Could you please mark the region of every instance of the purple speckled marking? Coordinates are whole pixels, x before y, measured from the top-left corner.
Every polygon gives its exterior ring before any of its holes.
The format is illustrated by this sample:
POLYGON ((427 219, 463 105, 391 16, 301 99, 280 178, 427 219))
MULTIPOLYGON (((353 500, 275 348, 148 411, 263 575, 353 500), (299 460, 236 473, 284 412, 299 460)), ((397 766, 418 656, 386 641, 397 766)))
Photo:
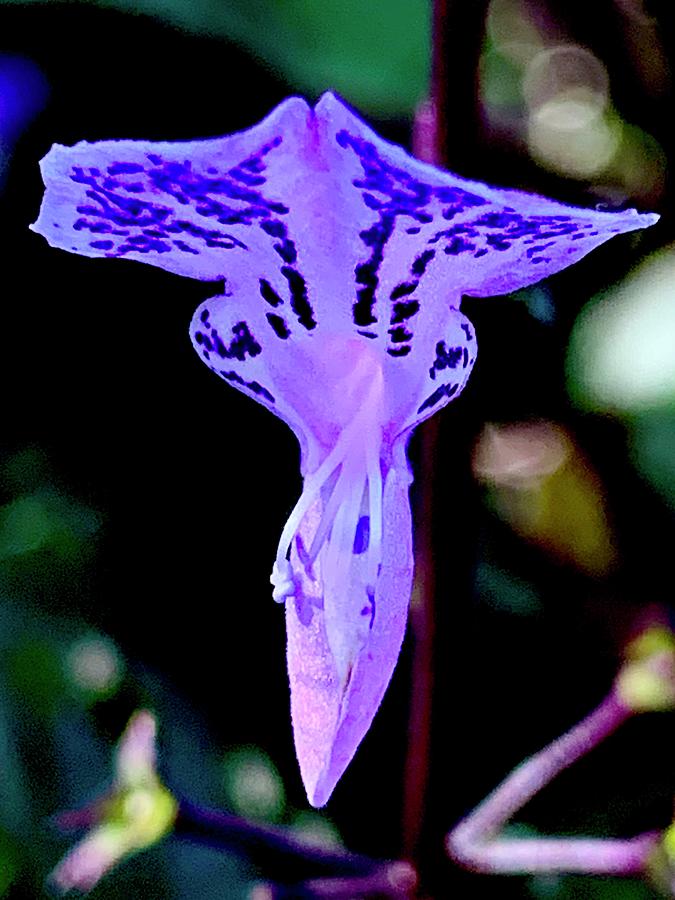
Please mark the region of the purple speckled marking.
MULTIPOLYGON (((263 190, 267 182, 265 157, 283 142, 279 135, 240 163, 221 172, 213 165, 199 172, 190 160, 167 160, 157 153, 146 153, 147 165, 119 160, 108 166, 104 176, 97 167, 73 166, 69 176, 74 183, 84 185, 87 201, 75 207, 79 215, 73 226, 75 230, 110 236, 105 242, 91 241, 92 249, 106 250, 108 256, 121 257, 131 254, 172 253, 198 255, 205 249, 250 250, 245 242, 226 229, 228 225, 258 226, 272 241, 272 247, 280 260, 280 273, 286 281, 291 308, 301 326, 310 331, 316 326, 316 319, 310 303, 305 279, 297 267, 297 247, 281 217, 289 213, 288 205, 266 195, 263 190), (180 214, 180 206, 190 209, 209 221, 209 225, 200 225, 180 214), (145 193, 144 197, 128 195, 145 193), (113 236, 125 239, 116 242, 113 236)), ((284 301, 265 279, 260 279, 261 296, 269 303, 281 306, 284 301)))
MULTIPOLYGON (((425 225, 433 222, 433 214, 426 210, 433 203, 442 205, 441 214, 447 221, 466 208, 485 205, 487 201, 476 195, 457 187, 434 186, 419 180, 406 170, 393 165, 382 158, 374 144, 343 130, 336 134, 337 144, 344 149, 350 149, 358 156, 364 176, 354 180, 352 184, 361 191, 364 204, 378 214, 378 219, 372 226, 360 233, 361 240, 370 251, 368 258, 358 264, 354 272, 357 284, 356 301, 353 306, 353 322, 360 327, 376 324, 377 320, 374 310, 380 268, 387 243, 395 230, 397 218, 405 216, 425 225)), ((435 249, 425 249, 412 262, 411 273, 416 278, 394 288, 391 295, 392 300, 414 291, 435 254, 435 249)), ((402 310, 395 305, 392 310, 390 324, 394 325, 401 321, 402 310)), ((390 356, 405 356, 401 348, 389 347, 390 356)), ((420 226, 414 225, 405 230, 412 235, 420 233, 420 226)), ((419 302, 416 308, 407 306, 404 311, 411 316, 419 310, 419 302)), ((413 336, 410 329, 408 340, 413 336)))
POLYGON ((465 347, 460 346, 448 348, 445 341, 439 341, 436 345, 436 357, 429 371, 429 376, 432 380, 436 379, 437 372, 442 371, 447 368, 456 368, 463 356, 463 354, 467 352, 465 347))
POLYGON ((370 516, 361 516, 358 522, 355 534, 353 549, 353 553, 356 555, 361 555, 368 549, 370 536, 370 516))
POLYGON ((431 408, 436 405, 444 399, 453 397, 460 388, 460 384, 444 384, 435 390, 419 407, 417 411, 419 415, 426 410, 431 408))
POLYGON ((249 382, 244 379, 233 371, 220 370, 214 369, 217 374, 226 381, 237 384, 248 389, 258 396, 273 404, 275 403, 275 398, 270 392, 256 381, 249 382))

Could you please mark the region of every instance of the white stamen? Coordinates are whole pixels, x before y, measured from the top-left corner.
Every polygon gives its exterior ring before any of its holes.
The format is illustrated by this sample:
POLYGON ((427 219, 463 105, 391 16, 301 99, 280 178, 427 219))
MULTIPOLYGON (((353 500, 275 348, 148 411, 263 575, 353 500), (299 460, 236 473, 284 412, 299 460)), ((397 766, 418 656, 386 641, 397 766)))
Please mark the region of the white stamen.
MULTIPOLYGON (((361 475, 359 471, 359 458, 353 453, 342 464, 338 478, 334 486, 330 497, 324 509, 322 517, 312 543, 309 554, 310 562, 314 562, 327 538, 338 510, 343 503, 346 495, 354 481, 361 475)), ((361 488, 358 500, 359 511, 365 485, 363 477, 361 479, 361 488)))
POLYGON ((350 444, 350 436, 354 423, 352 423, 352 427, 345 428, 340 435, 334 447, 314 473, 305 479, 303 491, 296 505, 293 509, 284 527, 279 541, 276 560, 278 565, 282 565, 281 561, 286 559, 290 544, 302 521, 325 483, 345 457, 345 452, 350 444))
POLYGON ((334 597, 349 589, 354 555, 354 543, 363 508, 365 494, 369 524, 369 537, 366 561, 366 589, 374 591, 381 562, 382 524, 382 478, 380 465, 382 380, 379 372, 373 379, 358 412, 342 430, 333 448, 315 471, 305 479, 303 490, 282 531, 271 578, 274 587, 273 598, 279 602, 295 595, 297 588, 288 554, 290 546, 303 520, 331 478, 335 476, 330 496, 324 497, 323 509, 307 555, 312 564, 325 548, 321 562, 321 578, 325 590, 328 585, 334 597))
POLYGON ((296 590, 296 585, 295 580, 290 562, 285 557, 282 561, 275 560, 270 578, 270 581, 273 586, 273 600, 278 603, 282 603, 295 596, 296 590))

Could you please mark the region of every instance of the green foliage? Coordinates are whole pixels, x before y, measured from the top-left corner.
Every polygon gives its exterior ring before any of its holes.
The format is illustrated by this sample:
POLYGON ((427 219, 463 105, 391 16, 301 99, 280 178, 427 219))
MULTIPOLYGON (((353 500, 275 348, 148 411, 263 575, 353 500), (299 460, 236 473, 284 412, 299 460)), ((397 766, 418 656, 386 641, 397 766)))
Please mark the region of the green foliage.
MULTIPOLYGON (((238 814, 253 820, 287 824, 315 843, 332 846, 341 842, 334 825, 319 813, 308 819, 287 805, 285 787, 274 762, 258 746, 234 747, 224 755, 195 711, 166 686, 163 679, 126 660, 122 648, 71 609, 60 615, 53 610, 66 609, 67 582, 55 578, 55 564, 68 571, 86 570, 93 557, 100 516, 55 487, 45 455, 32 448, 9 458, 0 468, 7 503, 0 508, 0 840, 0 898, 20 890, 30 896, 41 896, 45 878, 81 834, 60 836, 57 828, 47 826, 61 810, 86 808, 102 797, 113 776, 114 743, 125 720, 110 727, 107 710, 112 700, 123 716, 142 704, 156 711, 161 727, 160 766, 169 785, 177 784, 188 796, 215 805, 220 801, 238 814), (34 602, 35 572, 41 572, 50 588, 48 604, 34 602), (12 597, 1 588, 11 581, 12 597)), ((113 900, 122 896, 152 900, 196 896, 203 900, 245 900, 259 876, 243 858, 168 841, 123 861, 91 891, 92 900, 113 900)), ((110 840, 126 841, 124 809, 108 806, 106 822, 110 840)))
POLYGON ((675 508, 675 415, 675 409, 665 409, 658 411, 646 411, 633 417, 631 431, 631 449, 633 458, 641 473, 663 497, 674 510, 675 508))
MULTIPOLYGON (((402 0, 365 4, 359 0, 325 3, 317 0, 140 0, 99 0, 99 4, 135 14, 145 14, 165 21, 183 30, 231 40, 246 48, 268 67, 279 72, 295 90, 315 95, 327 89, 334 89, 365 113, 384 116, 410 115, 419 101, 426 94, 430 16, 430 0, 402 0)), ((32 0, 41 4, 47 0, 32 0)))
POLYGON ((228 806, 238 815, 255 820, 276 822, 283 816, 286 804, 284 786, 280 774, 271 759, 261 749, 254 747, 242 747, 228 752, 225 756, 223 764, 223 785, 228 806))
POLYGON ((603 877, 568 876, 538 876, 530 879, 529 890, 530 895, 537 900, 656 900, 658 895, 643 882, 630 879, 603 877))
POLYGON ((477 566, 475 578, 475 586, 480 599, 489 606, 499 611, 518 616, 532 616, 542 611, 542 604, 534 588, 525 581, 502 568, 484 560, 477 566))

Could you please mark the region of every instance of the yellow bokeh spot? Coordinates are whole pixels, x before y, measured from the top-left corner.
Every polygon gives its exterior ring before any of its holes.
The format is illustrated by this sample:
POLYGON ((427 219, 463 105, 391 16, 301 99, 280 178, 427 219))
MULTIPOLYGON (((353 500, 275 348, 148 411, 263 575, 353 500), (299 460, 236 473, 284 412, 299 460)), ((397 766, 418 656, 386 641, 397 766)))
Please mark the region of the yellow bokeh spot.
POLYGON ((675 653, 675 635, 666 625, 655 625, 642 632, 627 645, 625 652, 626 658, 630 660, 643 660, 660 653, 675 653))
POLYGON ((659 625, 647 629, 631 642, 626 649, 626 662, 619 673, 616 682, 616 689, 621 700, 636 712, 665 711, 675 709, 675 635, 667 627, 659 625))

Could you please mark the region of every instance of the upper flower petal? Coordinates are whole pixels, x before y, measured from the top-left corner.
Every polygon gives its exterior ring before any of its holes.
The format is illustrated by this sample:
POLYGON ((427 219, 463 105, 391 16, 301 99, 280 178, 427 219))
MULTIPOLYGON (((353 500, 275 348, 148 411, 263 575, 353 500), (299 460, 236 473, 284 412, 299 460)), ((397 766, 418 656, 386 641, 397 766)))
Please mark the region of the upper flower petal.
POLYGON ((250 268, 272 268, 278 261, 271 238, 262 228, 263 223, 288 215, 288 207, 280 201, 279 193, 291 194, 298 170, 289 162, 297 158, 299 141, 304 137, 309 109, 304 100, 292 98, 279 105, 263 122, 243 133, 219 139, 188 142, 156 142, 125 140, 82 142, 72 147, 55 145, 40 164, 47 189, 34 230, 44 235, 51 245, 86 256, 136 259, 182 275, 205 280, 222 280, 231 273, 234 258, 244 255, 250 268), (269 188, 270 173, 274 171, 274 191, 269 188))
MULTIPOLYGON (((414 159, 401 148, 382 140, 330 92, 312 108, 301 98, 290 98, 250 130, 219 139, 189 142, 108 141, 53 148, 41 164, 48 190, 35 228, 54 245, 86 255, 137 259, 192 277, 225 282, 224 298, 212 304, 211 321, 217 320, 221 302, 229 344, 240 332, 252 334, 261 354, 250 378, 236 363, 218 370, 223 377, 281 414, 297 432, 319 430, 330 442, 332 422, 318 421, 312 410, 336 406, 325 393, 326 383, 341 377, 321 362, 344 351, 345 341, 354 340, 370 349, 346 355, 378 357, 387 387, 386 414, 393 430, 402 431, 449 399, 434 381, 441 371, 435 364, 450 347, 463 351, 467 343, 450 343, 462 294, 485 296, 519 288, 566 267, 615 234, 652 225, 656 216, 579 209, 513 190, 501 190, 465 180, 414 159), (301 370, 306 410, 297 410, 293 424, 278 395, 292 393, 301 370)), ((456 396, 462 386, 456 380, 446 386, 456 396)), ((196 348, 205 356, 204 342, 196 348)))

